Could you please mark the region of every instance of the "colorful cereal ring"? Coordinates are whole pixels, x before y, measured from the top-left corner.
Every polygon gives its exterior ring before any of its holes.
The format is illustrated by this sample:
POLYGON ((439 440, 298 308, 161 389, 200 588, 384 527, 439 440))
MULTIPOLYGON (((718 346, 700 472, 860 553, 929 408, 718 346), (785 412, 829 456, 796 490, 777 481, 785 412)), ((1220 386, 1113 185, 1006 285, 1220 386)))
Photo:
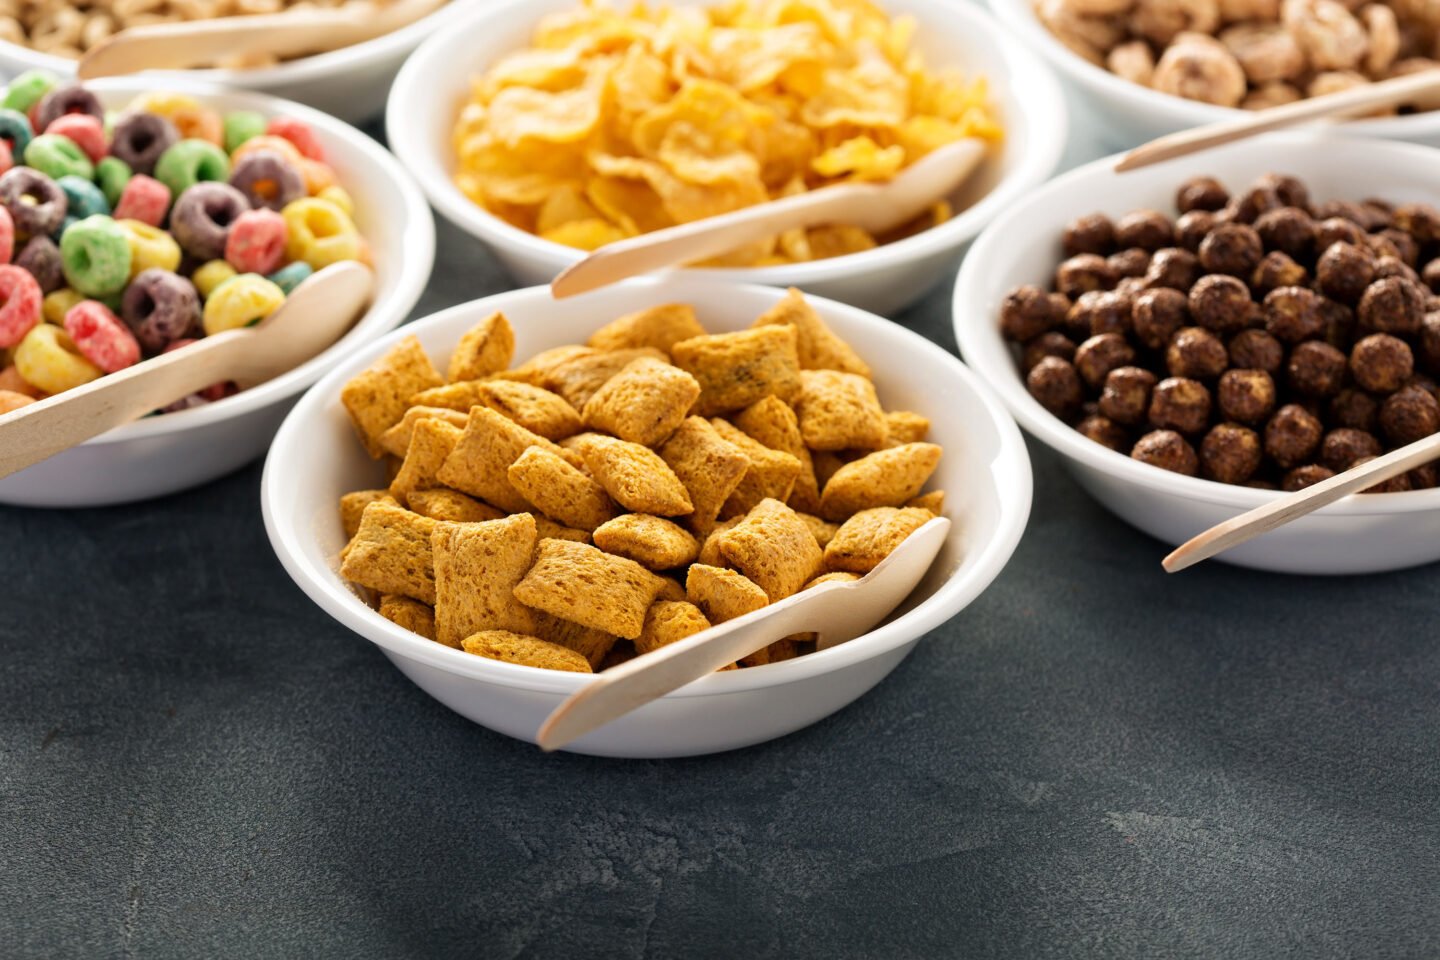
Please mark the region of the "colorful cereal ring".
POLYGON ((177 198, 196 183, 207 181, 224 182, 228 178, 230 170, 230 160, 217 145, 201 139, 183 139, 168 148, 155 164, 154 177, 166 185, 177 198))
POLYGON ((15 229, 13 219, 5 207, 0 204, 0 264, 9 264, 14 254, 15 236, 15 229))
POLYGON ((25 149, 23 158, 26 165, 54 179, 72 175, 91 181, 94 176, 94 165, 79 145, 64 135, 43 133, 32 139, 25 149))
POLYGON ((68 114, 62 116, 49 125, 45 132, 49 134, 65 136, 78 145, 92 163, 98 163, 108 153, 108 146, 101 119, 86 114, 68 114))
POLYGON ((203 264, 195 270, 191 277, 192 281, 202 297, 208 298, 216 287, 236 276, 239 272, 230 263, 222 259, 214 259, 203 264))
POLYGON ((301 283, 314 273, 313 267, 303 261, 295 261, 270 274, 267 278, 278 285, 287 296, 301 283))
POLYGON ((14 156, 23 156, 25 149, 33 138, 34 132, 30 122, 25 114, 11 109, 0 109, 0 139, 7 141, 14 156))
POLYGON ((128 233, 109 216, 95 215, 79 221, 64 232, 60 246, 63 273, 69 285, 87 296, 96 297, 119 293, 129 279, 132 254, 128 233))
POLYGON ((27 70, 14 78, 5 89, 3 100, 0 100, 0 107, 23 114, 36 105, 45 94, 54 87, 57 80, 55 76, 46 71, 36 70, 27 70))
POLYGON ((285 294, 275 283, 255 274, 240 274, 215 289, 204 305, 202 320, 206 335, 212 335, 231 329, 253 325, 266 318, 285 301, 285 294))
POLYGON ((75 305, 85 299, 83 295, 69 287, 63 287, 46 295, 42 301, 42 315, 47 322, 59 325, 63 325, 65 314, 75 305))
POLYGON ((117 157, 108 156, 99 160, 95 169, 96 180, 112 209, 119 204, 124 190, 132 177, 133 173, 129 165, 117 157))
POLYGON ((266 133, 266 120, 260 113, 252 111, 235 111, 226 115, 223 121, 224 137, 224 149, 232 154, 243 144, 249 140, 266 133))
POLYGON ((172 195, 170 189, 161 182, 143 174, 136 174, 125 184, 118 202, 115 206, 114 214, 117 218, 137 220, 156 227, 163 223, 169 209, 172 195))
POLYGON ((111 214, 111 209, 101 189, 88 179, 68 175, 58 178, 57 182, 67 199, 67 216, 78 218, 82 218, 96 214, 111 214))
POLYGON ((120 314, 145 348, 151 351, 160 351, 175 340, 191 335, 201 315, 200 298, 193 284, 178 274, 156 269, 144 271, 135 277, 123 295, 120 314))
POLYGON ((12 348, 17 346, 40 321, 42 292, 39 285, 33 276, 21 267, 8 264, 0 267, 0 317, 0 348, 12 348))
POLYGON ((317 270, 336 262, 355 259, 359 251, 359 235, 352 221, 339 207, 328 201, 312 197, 296 201, 286 206, 282 212, 289 232, 286 254, 290 260, 302 260, 317 270))
POLYGON ((126 233, 131 250, 130 274, 131 278, 148 269, 160 269, 173 272, 178 269, 182 258, 181 249, 173 236, 166 231, 137 220, 124 219, 116 221, 126 233))
POLYGON ((267 135, 281 137, 294 144, 303 157, 323 163, 326 159, 325 151, 319 139, 311 127, 303 121, 291 117, 277 116, 270 120, 265 131, 267 135))
POLYGON ((268 274, 276 269, 282 261, 286 249, 287 227, 284 218, 273 210, 248 210, 239 216, 230 227, 224 253, 225 259, 240 273, 268 274))
POLYGON ((111 373, 132 365, 139 361, 141 354, 140 345, 132 333, 107 306, 95 300, 83 300, 70 309, 64 317, 63 326, 80 352, 85 358, 105 372, 111 373))
POLYGON ((83 356, 69 335, 60 327, 49 324, 36 324, 15 349, 14 360, 17 371, 24 380, 47 393, 54 394, 82 385, 100 377, 103 371, 83 356))

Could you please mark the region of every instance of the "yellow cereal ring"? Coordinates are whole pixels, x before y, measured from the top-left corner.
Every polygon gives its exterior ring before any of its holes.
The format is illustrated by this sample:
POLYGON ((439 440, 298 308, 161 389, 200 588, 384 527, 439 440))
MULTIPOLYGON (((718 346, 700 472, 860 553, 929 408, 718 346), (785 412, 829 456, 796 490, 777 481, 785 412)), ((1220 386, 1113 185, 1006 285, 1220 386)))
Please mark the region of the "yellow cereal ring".
POLYGON ((194 271, 191 280, 203 298, 208 298, 216 288, 225 282, 237 276, 237 271, 231 264, 222 259, 216 259, 203 264, 194 271))
POLYGON ((182 257, 181 249, 171 234, 164 230, 134 219, 124 219, 116 222, 126 233, 131 252, 130 275, 132 279, 145 269, 157 268, 172 272, 177 271, 182 257))
POLYGON ((202 317, 203 326, 208 336, 227 330, 251 325, 267 317, 285 301, 285 295, 279 286, 258 274, 241 274, 217 286, 205 302, 202 317))
POLYGON ((25 381, 48 393, 58 393, 87 383, 102 376, 101 369, 82 356, 73 340, 62 328, 45 322, 33 327, 15 350, 14 360, 17 371, 25 381))
POLYGON ((332 202, 315 197, 310 197, 291 202, 280 211, 287 225, 286 257, 290 260, 302 260, 317 270, 336 262, 358 259, 360 252, 360 237, 353 223, 343 210, 332 202))
POLYGON ((157 90, 141 94, 130 102, 128 109, 134 112, 145 112, 157 114, 168 119, 174 114, 186 111, 197 111, 203 109, 201 102, 193 96, 167 91, 157 90))
POLYGON ((42 314, 45 321, 59 326, 63 325, 64 316, 72 307, 86 298, 77 291, 69 287, 63 287, 45 296, 42 301, 42 314))
POLYGON ((315 195, 320 199, 327 200, 335 204, 349 216, 353 217, 355 209, 352 197, 345 189, 337 183, 329 186, 320 191, 315 195))

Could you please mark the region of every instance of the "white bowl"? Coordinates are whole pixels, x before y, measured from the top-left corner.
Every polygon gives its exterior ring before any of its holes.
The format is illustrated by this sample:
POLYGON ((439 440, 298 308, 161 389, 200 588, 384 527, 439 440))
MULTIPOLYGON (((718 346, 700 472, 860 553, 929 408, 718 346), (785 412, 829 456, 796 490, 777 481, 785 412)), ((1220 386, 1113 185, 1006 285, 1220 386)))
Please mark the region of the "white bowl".
MULTIPOLYGON (((1124 79, 1074 53, 1054 36, 1037 17, 1031 0, 986 0, 998 18, 1067 79, 1092 116, 1103 120, 1107 147, 1125 149, 1178 130, 1248 115, 1249 111, 1203 103, 1160 92, 1124 79)), ((1352 137, 1374 137, 1440 145, 1440 110, 1406 116, 1359 120, 1337 125, 1334 129, 1352 137)))
POLYGON ((315 129, 340 180, 356 201, 356 223, 373 248, 376 286, 371 307, 337 343, 306 363, 270 381, 211 404, 141 420, 122 426, 0 481, 0 504, 48 507, 100 506, 151 498, 191 487, 232 471, 261 454, 284 415, 299 393, 353 350, 400 324, 417 302, 429 277, 434 259, 434 221, 421 193, 395 159, 371 138, 349 126, 312 109, 260 94, 233 91, 177 78, 123 78, 87 83, 107 107, 118 107, 146 90, 163 89, 189 92, 224 110, 254 110, 266 115, 284 114, 305 121, 315 129))
MULTIPOLYGON (((207 69, 142 75, 148 80, 152 77, 187 78, 194 81, 251 90, 297 101, 356 125, 381 114, 391 82, 403 62, 424 38, 464 12, 464 8, 484 0, 452 0, 449 4, 408 26, 363 43, 273 66, 250 70, 207 69)), ((14 43, 0 40, 0 76, 10 78, 28 69, 42 69, 63 77, 74 77, 77 61, 45 53, 14 43)))
MULTIPOLYGON (((998 392, 1024 429, 1062 455, 1078 482, 1123 520, 1174 546, 1218 523, 1279 497, 1279 493, 1183 476, 1135 461, 1086 438, 1044 409, 1026 390, 1012 347, 1003 340, 998 327, 999 308, 1006 292, 1026 282, 1047 286, 1061 257, 1060 230, 1072 219, 1098 210, 1114 217, 1144 206, 1171 212, 1176 188, 1184 179, 1204 173, 1237 190, 1268 171, 1299 175, 1319 200, 1378 196, 1396 201, 1440 202, 1440 152, 1428 147, 1299 133, 1274 134, 1121 175, 1111 169, 1115 158, 1098 161, 1059 177, 1005 213, 978 239, 957 280, 953 306, 956 337, 965 358, 998 392)), ((1356 574, 1403 568, 1440 559, 1440 488, 1408 492, 1352 496, 1220 555, 1221 561, 1258 569, 1307 574, 1356 574)))
MULTIPOLYGON (((931 65, 956 65, 988 77, 1008 134, 1003 146, 953 198, 959 214, 947 223, 907 239, 858 254, 812 262, 759 268, 705 269, 703 275, 733 281, 796 287, 887 315, 919 299, 940 280, 968 244, 1003 207, 1044 181, 1055 169, 1065 145, 1068 127, 1064 99, 1051 71, 977 5, 946 0, 884 0, 891 14, 913 14, 921 26, 915 41, 931 65)), ((432 36, 411 56, 396 78, 387 107, 388 142, 419 181, 439 213, 488 245, 513 276, 522 284, 544 284, 585 255, 582 251, 542 239, 510 225, 472 202, 454 185, 453 126, 473 78, 502 55, 528 45, 535 23, 546 13, 574 8, 580 0, 501 0, 432 36)), ((678 0, 678 6, 708 5, 714 0, 678 0)))
MULTIPOLYGON (((946 450, 931 486, 945 490, 952 531, 934 567, 897 616, 851 643, 785 662, 705 677, 574 743, 575 752, 625 757, 663 757, 711 753, 765 741, 808 725, 848 704, 885 677, 923 636, 958 613, 994 579, 1012 554, 1028 517, 1032 487, 1028 457, 1018 430, 993 395, 956 358, 918 335, 851 307, 811 297, 828 323, 872 364, 882 403, 927 414, 932 419, 931 439, 946 450)), ((584 341, 604 320, 651 305, 676 301, 693 303, 710 331, 742 330, 783 295, 777 289, 687 276, 630 281, 583 297, 554 302, 545 288, 524 289, 460 305, 412 324, 353 355, 302 398, 278 432, 267 461, 262 486, 262 507, 272 546, 295 582, 334 619, 375 643, 417 685, 454 711, 493 730, 532 742, 540 723, 554 707, 586 682, 583 676, 513 665, 466 654, 400 629, 362 603, 336 573, 338 553, 345 543, 337 513, 338 498, 347 491, 383 485, 383 469, 360 449, 338 397, 342 384, 405 336, 415 334, 440 365, 463 332, 494 310, 502 310, 516 326, 518 358, 558 345, 584 341)))

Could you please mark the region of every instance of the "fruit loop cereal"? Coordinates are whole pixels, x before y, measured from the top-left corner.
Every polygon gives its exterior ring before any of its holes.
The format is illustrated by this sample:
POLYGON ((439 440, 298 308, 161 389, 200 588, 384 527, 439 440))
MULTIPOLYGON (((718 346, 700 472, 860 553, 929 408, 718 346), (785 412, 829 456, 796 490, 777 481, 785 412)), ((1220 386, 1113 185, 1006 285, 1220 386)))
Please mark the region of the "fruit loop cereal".
MULTIPOLYGON (((364 259, 366 246, 352 220, 353 203, 330 171, 318 136, 302 121, 241 111, 222 116, 190 96, 166 92, 141 95, 117 115, 108 116, 95 96, 80 85, 57 85, 55 78, 32 72, 15 79, 0 98, 0 386, 7 394, 6 411, 31 400, 75 387, 205 336, 260 322, 315 270, 338 261, 364 259)), ((234 393, 233 385, 217 384, 166 409, 184 409, 234 393)))
MULTIPOLYGON (((572 11, 542 18, 527 49, 508 55, 476 79, 453 131, 458 186, 471 200, 515 226, 557 243, 589 250, 613 241, 837 183, 888 179, 929 152, 966 136, 998 141, 1003 133, 982 77, 968 81, 953 69, 929 69, 910 44, 916 25, 908 16, 892 19, 868 0, 737 0, 705 8, 626 6, 623 11, 594 0, 572 11)), ((706 262, 714 266, 762 266, 820 259, 860 251, 927 229, 951 216, 943 201, 914 221, 881 238, 846 224, 793 229, 706 262)))
MULTIPOLYGON (((665 304, 623 316, 598 329, 586 344, 550 349, 513 368, 514 333, 503 314, 494 313, 461 338, 443 376, 411 336, 345 385, 340 396, 368 453, 389 464, 389 488, 357 491, 340 498, 340 518, 347 537, 340 573, 365 592, 381 615, 412 632, 471 654, 547 669, 596 672, 824 582, 859 579, 922 524, 943 511, 943 491, 921 493, 940 461, 941 447, 924 441, 930 422, 916 412, 884 410, 863 360, 830 330, 798 291, 793 290, 745 331, 710 335, 687 304, 665 304)), ((727 669, 787 660, 814 648, 813 633, 784 638, 727 669)))

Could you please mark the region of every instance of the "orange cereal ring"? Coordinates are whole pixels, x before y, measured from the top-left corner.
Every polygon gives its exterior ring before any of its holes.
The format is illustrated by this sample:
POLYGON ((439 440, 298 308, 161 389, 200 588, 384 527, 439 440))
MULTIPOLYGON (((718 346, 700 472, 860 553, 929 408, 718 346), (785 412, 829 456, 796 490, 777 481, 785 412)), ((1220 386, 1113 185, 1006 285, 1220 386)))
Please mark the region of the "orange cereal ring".
POLYGON ((281 137, 268 135, 252 137, 239 146, 231 155, 232 167, 245 157, 257 151, 266 150, 277 152, 289 162, 298 167, 301 161, 305 159, 297 148, 289 141, 281 137))

